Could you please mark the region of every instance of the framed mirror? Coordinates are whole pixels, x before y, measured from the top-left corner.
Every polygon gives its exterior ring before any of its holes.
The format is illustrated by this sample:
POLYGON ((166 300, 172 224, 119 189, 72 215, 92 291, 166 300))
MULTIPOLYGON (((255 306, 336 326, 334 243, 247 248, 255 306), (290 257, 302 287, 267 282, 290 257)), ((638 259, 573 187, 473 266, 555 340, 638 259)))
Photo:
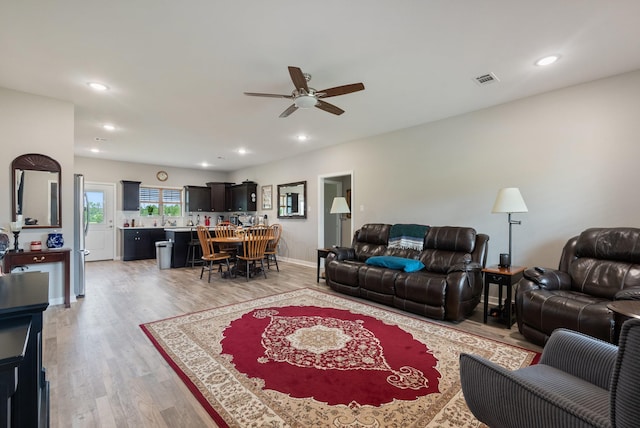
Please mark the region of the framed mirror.
POLYGON ((48 156, 40 154, 25 154, 14 159, 12 163, 12 221, 16 221, 18 215, 22 215, 23 228, 61 228, 61 205, 60 201, 61 191, 61 168, 59 163, 48 156))
POLYGON ((279 184, 277 187, 278 197, 278 218, 307 218, 306 209, 306 181, 283 184, 279 184))

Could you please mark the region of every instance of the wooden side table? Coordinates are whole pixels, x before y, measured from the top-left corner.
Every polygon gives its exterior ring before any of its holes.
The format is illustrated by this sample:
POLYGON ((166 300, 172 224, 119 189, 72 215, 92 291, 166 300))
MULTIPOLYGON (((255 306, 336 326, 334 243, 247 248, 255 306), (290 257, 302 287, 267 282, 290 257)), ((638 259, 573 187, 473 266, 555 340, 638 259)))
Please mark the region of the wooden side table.
POLYGON ((617 345, 619 340, 620 331, 623 323, 632 318, 640 318, 640 301, 630 300, 618 300, 607 304, 607 308, 613 312, 614 318, 614 332, 613 343, 617 345))
POLYGON ((10 273, 15 266, 26 265, 32 265, 48 263, 63 263, 63 276, 64 302, 65 308, 70 308, 70 256, 71 248, 50 248, 52 249, 44 248, 40 251, 19 251, 21 252, 6 251, 4 258, 4 268, 6 273, 10 273))
POLYGON ((498 266, 490 266, 482 270, 484 277, 484 308, 483 321, 486 325, 487 321, 489 307, 488 306, 489 290, 490 284, 497 284, 499 287, 499 308, 502 304, 502 286, 506 287, 507 293, 507 304, 505 308, 506 314, 506 328, 510 329, 514 321, 512 310, 512 294, 513 285, 517 283, 523 276, 526 267, 520 266, 513 266, 505 268, 498 266))
POLYGON ((321 259, 323 258, 327 259, 326 258, 331 251, 331 248, 321 248, 317 250, 317 281, 319 284, 320 274, 320 269, 321 259))

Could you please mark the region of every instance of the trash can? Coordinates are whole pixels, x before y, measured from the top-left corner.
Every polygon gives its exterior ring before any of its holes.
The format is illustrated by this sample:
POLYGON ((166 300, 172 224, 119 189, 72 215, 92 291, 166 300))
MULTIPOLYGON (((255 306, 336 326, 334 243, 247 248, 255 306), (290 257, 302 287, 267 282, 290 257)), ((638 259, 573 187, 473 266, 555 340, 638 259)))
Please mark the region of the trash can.
POLYGON ((156 249, 156 257, 159 270, 160 269, 168 269, 171 267, 171 263, 173 243, 172 241, 158 241, 155 243, 156 249))

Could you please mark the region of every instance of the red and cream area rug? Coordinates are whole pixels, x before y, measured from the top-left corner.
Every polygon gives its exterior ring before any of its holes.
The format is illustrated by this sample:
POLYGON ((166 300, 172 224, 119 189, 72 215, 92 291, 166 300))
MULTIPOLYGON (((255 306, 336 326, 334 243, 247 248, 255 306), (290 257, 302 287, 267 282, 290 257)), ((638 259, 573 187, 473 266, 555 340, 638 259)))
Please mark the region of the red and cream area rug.
POLYGON ((425 427, 474 427, 481 426, 467 408, 460 388, 458 358, 461 352, 478 354, 510 369, 515 369, 532 364, 537 353, 345 298, 309 289, 305 289, 145 324, 141 326, 153 343, 219 425, 233 427, 425 427))

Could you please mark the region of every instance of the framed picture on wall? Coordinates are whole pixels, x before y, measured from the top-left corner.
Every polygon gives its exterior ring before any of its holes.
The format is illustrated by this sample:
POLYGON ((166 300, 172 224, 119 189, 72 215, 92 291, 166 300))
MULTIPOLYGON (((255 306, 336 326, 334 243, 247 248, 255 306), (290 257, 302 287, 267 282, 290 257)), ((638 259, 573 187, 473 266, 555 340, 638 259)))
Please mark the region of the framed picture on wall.
POLYGON ((271 210, 272 208, 272 185, 269 185, 261 187, 262 203, 262 210, 271 210))
MULTIPOLYGON (((351 189, 347 189, 346 192, 345 198, 350 211, 351 211, 351 189)), ((346 216, 347 218, 351 218, 351 212, 348 212, 346 216)))

